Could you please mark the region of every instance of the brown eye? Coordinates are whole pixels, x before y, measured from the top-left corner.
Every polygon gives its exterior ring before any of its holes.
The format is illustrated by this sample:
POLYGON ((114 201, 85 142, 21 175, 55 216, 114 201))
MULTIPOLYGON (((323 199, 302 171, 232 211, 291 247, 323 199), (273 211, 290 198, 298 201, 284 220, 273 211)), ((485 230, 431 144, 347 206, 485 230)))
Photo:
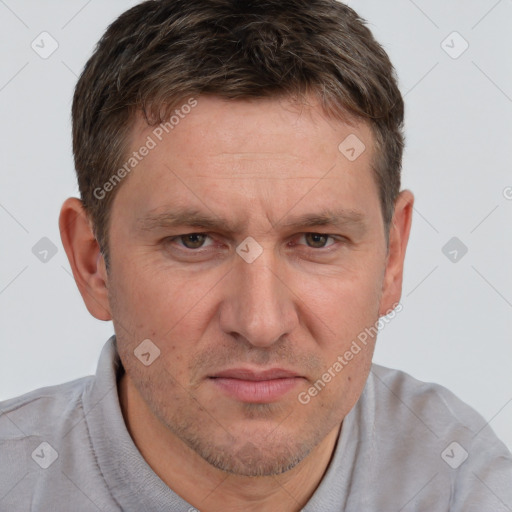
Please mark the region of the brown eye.
POLYGON ((187 249, 200 249, 208 235, 200 233, 189 233, 191 234, 182 235, 177 237, 183 244, 187 249))
POLYGON ((303 233, 309 246, 313 248, 324 248, 326 243, 329 238, 333 238, 330 235, 318 233, 303 233))

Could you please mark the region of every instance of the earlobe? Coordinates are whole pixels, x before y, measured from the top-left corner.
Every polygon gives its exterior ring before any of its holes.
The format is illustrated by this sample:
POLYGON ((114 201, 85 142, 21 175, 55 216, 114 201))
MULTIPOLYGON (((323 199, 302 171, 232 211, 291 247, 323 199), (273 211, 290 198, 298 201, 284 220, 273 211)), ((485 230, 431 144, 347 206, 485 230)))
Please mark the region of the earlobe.
POLYGON ((97 241, 91 228, 91 224, 81 202, 78 198, 70 197, 62 205, 59 218, 59 228, 62 242, 70 264, 74 278, 88 310, 95 318, 107 321, 112 319, 108 297, 108 284, 104 261, 97 241))
POLYGON ((395 203, 395 210, 389 233, 389 247, 383 285, 382 294, 379 312, 379 317, 388 314, 396 305, 400 300, 402 292, 403 271, 405 255, 412 222, 412 214, 414 202, 414 197, 411 191, 404 190, 400 192, 395 203))

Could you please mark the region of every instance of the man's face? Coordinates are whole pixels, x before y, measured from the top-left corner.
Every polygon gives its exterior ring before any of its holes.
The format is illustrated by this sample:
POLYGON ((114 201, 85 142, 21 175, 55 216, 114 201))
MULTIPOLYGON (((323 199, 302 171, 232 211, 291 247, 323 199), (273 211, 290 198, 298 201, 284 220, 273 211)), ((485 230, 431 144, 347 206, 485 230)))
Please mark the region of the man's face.
POLYGON ((361 395, 370 367, 374 344, 372 338, 340 371, 336 365, 364 329, 372 326, 390 305, 382 292, 386 264, 386 243, 377 187, 370 167, 374 142, 366 124, 350 126, 324 118, 318 105, 300 110, 279 100, 229 101, 201 96, 196 107, 159 141, 151 128, 138 119, 132 141, 132 151, 138 150, 151 137, 157 144, 123 182, 113 203, 109 236, 112 273, 108 277, 109 298, 120 354, 129 382, 170 434, 184 442, 212 465, 239 474, 251 475, 279 473, 294 466, 339 425, 361 395), (367 149, 353 161, 337 148, 350 135, 358 136, 367 149), (146 338, 160 350, 160 355, 147 367, 133 353, 146 338), (209 218, 218 225, 182 221, 176 226, 168 220, 187 209, 209 218), (302 216, 319 217, 329 214, 339 216, 337 223, 305 222, 302 216), (320 379, 316 394, 307 391, 320 379), (331 379, 321 377, 331 369, 331 379))

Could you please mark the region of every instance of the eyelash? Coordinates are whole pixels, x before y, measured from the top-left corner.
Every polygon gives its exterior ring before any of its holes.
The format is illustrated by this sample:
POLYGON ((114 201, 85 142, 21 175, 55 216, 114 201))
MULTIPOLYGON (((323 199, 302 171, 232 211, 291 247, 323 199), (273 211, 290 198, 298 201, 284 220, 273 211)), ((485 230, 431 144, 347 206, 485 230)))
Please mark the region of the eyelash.
MULTIPOLYGON (((205 235, 211 239, 211 237, 208 233, 198 232, 192 232, 165 238, 164 241, 165 243, 169 244, 176 241, 188 236, 195 235, 205 235)), ((346 238, 341 236, 333 235, 327 233, 313 232, 304 232, 300 234, 301 236, 308 235, 316 235, 330 238, 335 241, 343 243, 345 241, 346 243, 346 238)), ((202 246, 196 249, 192 249, 181 246, 182 248, 179 250, 190 253, 197 253, 199 254, 205 252, 205 250, 202 246)), ((318 252, 322 250, 327 250, 331 247, 335 245, 335 243, 333 243, 324 247, 316 248, 307 246, 308 249, 313 251, 318 252)))

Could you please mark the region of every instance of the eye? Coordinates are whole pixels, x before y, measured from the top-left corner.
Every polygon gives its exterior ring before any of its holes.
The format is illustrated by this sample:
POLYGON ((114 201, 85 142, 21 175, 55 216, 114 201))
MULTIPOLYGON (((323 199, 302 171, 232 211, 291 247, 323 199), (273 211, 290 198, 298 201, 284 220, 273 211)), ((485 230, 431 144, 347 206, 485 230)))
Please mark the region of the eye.
MULTIPOLYGON (((176 244, 180 247, 191 252, 200 252, 196 250, 206 248, 212 245, 212 238, 206 233, 190 233, 165 238, 165 244, 176 244), (211 243, 206 245, 204 243, 210 238, 211 243)), ((300 235, 299 240, 305 239, 307 247, 314 249, 326 249, 336 244, 336 241, 343 238, 328 234, 311 232, 307 232, 300 235), (327 242, 331 239, 331 243, 327 242)))
POLYGON ((316 233, 308 232, 302 234, 300 240, 304 237, 307 242, 307 245, 312 248, 320 249, 331 246, 334 242, 328 245, 326 245, 328 239, 336 240, 334 239, 336 238, 331 235, 320 233, 316 233))
POLYGON ((176 241, 182 242, 182 246, 189 250, 198 249, 204 247, 204 242, 209 236, 204 233, 190 233, 168 238, 167 241, 169 243, 176 241))

